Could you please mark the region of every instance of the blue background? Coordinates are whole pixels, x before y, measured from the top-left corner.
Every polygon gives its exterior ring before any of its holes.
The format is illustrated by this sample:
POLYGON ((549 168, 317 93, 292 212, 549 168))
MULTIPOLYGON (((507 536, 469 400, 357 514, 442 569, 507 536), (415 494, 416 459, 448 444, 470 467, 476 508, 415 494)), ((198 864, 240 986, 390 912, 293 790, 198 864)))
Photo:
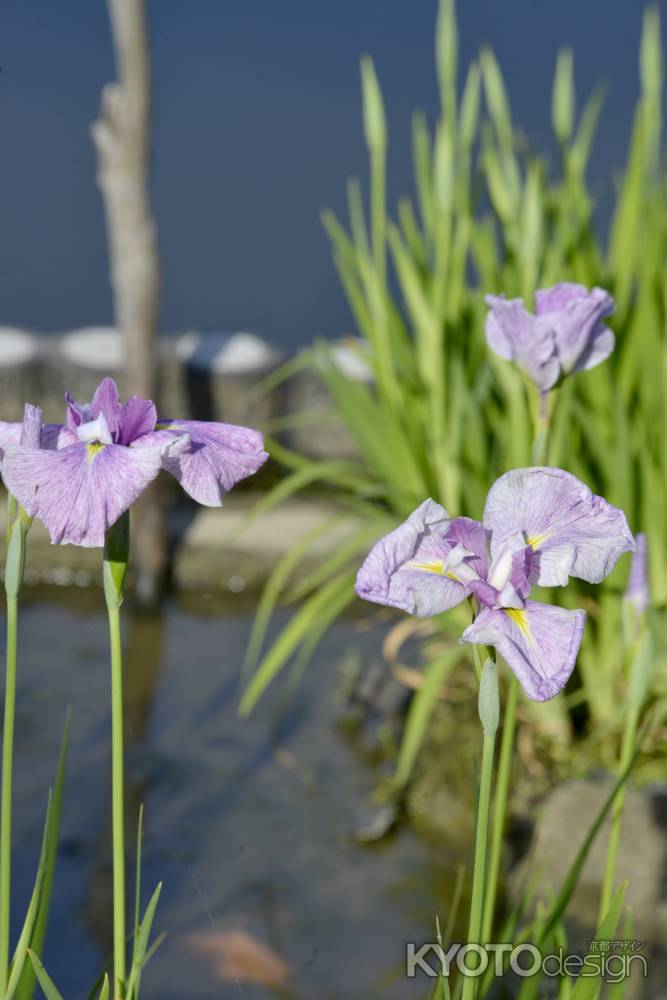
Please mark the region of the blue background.
MULTIPOLYGON (((318 215, 325 205, 343 212, 346 177, 367 174, 361 123, 358 61, 364 51, 373 54, 384 91, 390 127, 389 202, 411 191, 410 115, 418 106, 435 116, 437 101, 433 48, 436 0, 153 0, 150 10, 155 96, 153 191, 163 265, 162 329, 246 327, 290 346, 320 334, 338 336, 350 323, 318 215)), ((50 331, 112 319, 104 225, 89 127, 97 113, 101 87, 115 75, 104 0, 5 0, 0 9, 0 321, 50 331)), ((462 66, 486 43, 493 45, 508 83, 515 119, 540 149, 551 150, 550 97, 556 52, 565 43, 574 46, 577 88, 582 100, 600 77, 610 84, 591 169, 592 186, 604 205, 624 159, 638 87, 638 51, 643 5, 637 0, 466 0, 458 3, 462 66)))

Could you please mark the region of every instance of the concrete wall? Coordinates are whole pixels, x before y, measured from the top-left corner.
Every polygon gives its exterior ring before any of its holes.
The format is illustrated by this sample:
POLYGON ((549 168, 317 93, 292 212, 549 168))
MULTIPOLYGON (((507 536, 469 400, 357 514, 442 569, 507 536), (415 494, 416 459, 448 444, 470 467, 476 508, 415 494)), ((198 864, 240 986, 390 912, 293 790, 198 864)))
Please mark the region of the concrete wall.
MULTIPOLYGON (((253 426, 277 436, 295 449, 314 457, 351 457, 357 452, 345 427, 332 415, 331 398, 313 370, 305 368, 276 383, 267 391, 260 391, 262 381, 278 371, 287 358, 279 348, 248 332, 205 334, 191 333, 159 338, 160 398, 156 401, 161 418, 216 420, 253 426)), ((0 327, 0 420, 20 421, 25 401, 40 405, 48 422, 59 422, 63 419, 65 391, 69 391, 78 402, 88 402, 102 377, 114 376, 124 397, 125 358, 122 339, 112 327, 91 327, 48 337, 17 328, 0 327)), ((352 341, 333 345, 332 358, 348 377, 370 382, 371 376, 352 341)))

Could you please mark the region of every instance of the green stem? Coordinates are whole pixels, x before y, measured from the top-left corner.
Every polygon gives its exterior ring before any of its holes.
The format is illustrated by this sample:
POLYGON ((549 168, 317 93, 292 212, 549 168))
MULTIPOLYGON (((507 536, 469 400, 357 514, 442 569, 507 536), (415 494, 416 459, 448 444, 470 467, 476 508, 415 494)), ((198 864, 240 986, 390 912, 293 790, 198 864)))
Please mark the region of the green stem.
MULTIPOLYGON (((600 901, 598 927, 610 906, 613 893, 615 875, 627 786, 625 783, 617 794, 613 807, 602 891, 600 901)), ((639 707, 631 704, 626 714, 618 772, 619 775, 625 773, 629 767, 633 755, 639 718, 639 707)))
POLYGON ((0 997, 7 991, 9 971, 10 925, 12 810, 12 790, 16 692, 18 611, 18 597, 22 583, 26 546, 26 537, 29 524, 28 519, 23 517, 15 518, 16 507, 13 501, 8 504, 7 547, 5 566, 5 585, 7 608, 7 637, 5 694, 0 802, 0 997))
POLYGON ((126 969, 125 894, 124 806, 123 716, 123 697, 122 656, 120 630, 120 617, 118 608, 108 607, 111 654, 111 702, 112 724, 112 809, 114 940, 114 999, 120 996, 121 985, 125 980, 126 969))
POLYGON ((503 720, 503 726, 497 771, 490 853, 489 858, 487 886, 482 931, 482 942, 489 942, 492 933, 496 902, 509 791, 509 782, 516 724, 516 710, 519 685, 515 675, 511 673, 509 682, 507 700, 503 720))
POLYGON ((548 452, 548 440, 551 423, 551 413, 550 394, 540 394, 536 410, 534 421, 534 438, 531 459, 533 466, 542 466, 546 463, 548 452))
POLYGON ((107 532, 105 544, 103 571, 104 589, 108 612, 111 660, 112 769, 112 830, 113 876, 114 1000, 122 999, 126 978, 126 903, 124 831, 125 827, 124 804, 123 699, 122 648, 120 622, 120 608, 123 598, 123 588, 129 553, 129 515, 125 514, 107 532))
POLYGON ((0 996, 4 996, 7 988, 9 967, 11 866, 12 790, 13 758, 16 694, 17 626, 18 598, 7 596, 7 639, 4 720, 2 762, 2 777, 0 827, 0 996))
MULTIPOLYGON (((480 685, 480 716, 483 727, 483 744, 473 868, 473 878, 468 935, 467 940, 469 944, 480 944, 485 894, 489 819, 496 731, 498 722, 498 705, 496 667, 488 659, 484 665, 480 685)), ((474 1000, 476 988, 477 979, 467 975, 464 980, 461 1000, 474 1000)))

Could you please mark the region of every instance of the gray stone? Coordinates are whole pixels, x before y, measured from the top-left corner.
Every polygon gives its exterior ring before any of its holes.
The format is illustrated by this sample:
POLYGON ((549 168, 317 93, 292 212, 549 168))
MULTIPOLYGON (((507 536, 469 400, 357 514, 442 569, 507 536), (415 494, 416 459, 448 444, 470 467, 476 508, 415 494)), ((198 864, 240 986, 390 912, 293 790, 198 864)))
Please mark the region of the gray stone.
POLYGON ((278 562, 307 533, 321 525, 322 530, 301 567, 301 572, 313 568, 342 544, 359 525, 353 517, 345 524, 328 525, 340 510, 324 500, 294 498, 272 509, 267 517, 258 517, 248 524, 248 516, 257 497, 239 491, 226 498, 224 508, 201 508, 183 535, 176 551, 174 565, 174 578, 178 587, 183 590, 254 591, 261 587, 278 562))
MULTIPOLYGON (((335 412, 333 399, 323 380, 312 365, 303 368, 293 375, 289 382, 289 401, 290 415, 305 418, 295 423, 289 435, 292 446, 301 453, 314 458, 358 458, 359 450, 345 423, 335 412)), ((332 363, 349 379, 369 385, 373 384, 373 374, 363 355, 364 343, 351 337, 332 344, 328 356, 332 363)))
POLYGON ((100 326, 79 329, 65 335, 60 342, 59 349, 56 355, 53 376, 57 394, 62 398, 66 390, 70 391, 75 400, 83 402, 91 399, 98 384, 105 376, 111 376, 117 383, 122 397, 127 395, 125 383, 125 348, 123 339, 114 327, 105 327, 100 326))
MULTIPOLYGON (((203 591, 221 594, 256 593, 278 562, 305 533, 321 526, 322 530, 299 570, 301 574, 313 568, 336 549, 360 525, 353 517, 345 524, 329 525, 340 509, 323 500, 293 498, 272 510, 269 516, 247 523, 249 514, 260 495, 246 490, 237 490, 226 498, 224 508, 203 508, 187 505, 173 508, 170 519, 175 546, 173 572, 174 585, 181 591, 203 591)), ((42 522, 35 519, 29 535, 25 579, 26 584, 88 585, 100 582, 101 564, 101 549, 52 545, 42 522)), ((4 565, 4 530, 0 534, 0 565, 4 565)), ((5 520, 5 497, 0 505, 0 524, 5 520)))
POLYGON ((37 402, 36 390, 39 383, 41 363, 39 340, 27 331, 12 327, 0 327, 0 419, 7 421, 16 421, 22 419, 25 401, 37 402))
POLYGON ((243 332, 230 333, 188 333, 177 339, 174 345, 175 359, 179 363, 180 381, 177 389, 174 381, 171 388, 176 394, 175 403, 180 405, 176 415, 187 414, 194 419, 219 421, 256 427, 265 430, 285 413, 284 386, 279 386, 266 392, 256 392, 259 383, 278 368, 285 358, 280 350, 254 334, 243 332))
MULTIPOLYGON (((628 879, 624 905, 632 914, 632 938, 646 943, 640 953, 646 958, 649 976, 645 980, 638 974, 639 964, 633 967, 626 994, 628 998, 664 998, 667 994, 662 984, 667 980, 667 786, 654 785, 643 788, 630 787, 627 793, 616 870, 616 886, 628 879)), ((532 848, 510 874, 508 880, 509 888, 518 893, 533 873, 542 872, 541 885, 558 892, 585 837, 614 784, 612 777, 568 781, 556 787, 535 811, 532 848)), ((584 953, 597 925, 600 890, 604 874, 610 821, 609 817, 592 846, 565 915, 570 949, 580 954, 584 953)), ((622 918, 614 938, 624 939, 622 918)))
MULTIPOLYGON (((630 880, 625 901, 633 908, 637 934, 653 939, 657 936, 667 937, 667 787, 651 786, 643 789, 630 787, 627 792, 617 865, 617 883, 624 879, 630 880)), ((570 780, 556 787, 536 810, 532 846, 529 854, 511 877, 516 886, 527 871, 543 870, 543 883, 557 888, 561 886, 581 844, 613 786, 611 776, 598 779, 570 780)), ((609 824, 608 818, 592 847, 579 879, 568 912, 584 925, 594 927, 597 917, 601 885, 605 869, 609 824)))

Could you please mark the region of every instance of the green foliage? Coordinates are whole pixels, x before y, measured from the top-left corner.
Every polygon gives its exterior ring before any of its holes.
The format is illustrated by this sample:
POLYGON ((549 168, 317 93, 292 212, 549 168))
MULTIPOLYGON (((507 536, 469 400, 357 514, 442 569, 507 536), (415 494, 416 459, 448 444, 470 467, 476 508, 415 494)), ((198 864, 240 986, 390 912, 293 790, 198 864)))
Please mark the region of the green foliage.
MULTIPOLYGON (((586 183, 587 166, 605 94, 596 88, 582 107, 576 98, 572 52, 562 51, 557 61, 550 109, 559 155, 555 166, 518 137, 500 67, 490 49, 483 49, 459 82, 456 21, 453 0, 442 0, 435 49, 442 112, 432 128, 421 112, 414 115, 412 134, 415 199, 401 198, 394 217, 387 215, 385 193, 387 134, 380 86, 368 56, 362 62, 364 126, 371 164, 368 214, 358 182, 348 185, 348 228, 329 211, 322 216, 336 267, 359 332, 359 352, 374 374, 371 385, 342 375, 327 345, 319 344, 303 358, 327 385, 335 413, 354 439, 360 456, 356 463, 315 462, 281 448, 280 457, 291 473, 276 491, 285 494, 317 480, 328 485, 356 521, 383 532, 395 526, 429 494, 453 513, 479 517, 488 488, 507 468, 530 465, 536 398, 518 371, 486 349, 484 293, 523 296, 530 306, 535 289, 565 280, 606 287, 616 297, 616 351, 602 366, 569 379, 560 389, 546 462, 566 468, 627 513, 632 529, 648 535, 652 596, 657 608, 667 604, 667 217, 667 186, 661 140, 662 58, 657 8, 646 11, 640 58, 641 93, 607 238, 594 225, 595 199, 586 183)), ((592 723, 620 730, 626 684, 618 638, 620 603, 629 561, 624 560, 603 586, 594 590, 573 581, 558 599, 590 611, 574 694, 587 705, 592 723)), ((359 547, 318 575, 291 623, 265 654, 244 695, 243 710, 248 710, 321 619, 328 595, 341 611, 352 600, 352 573, 369 547, 358 533, 359 547)), ((288 573, 283 565, 269 584, 252 650, 256 653, 272 610, 286 590, 288 573)), ((563 697, 541 708, 541 716, 569 729, 563 697)), ((664 676, 664 654, 653 675, 664 676)))
POLYGON ((39 963, 39 955, 43 945, 48 919, 57 852, 65 772, 69 739, 70 715, 68 710, 61 744, 54 790, 49 794, 40 855, 33 891, 11 965, 8 987, 4 1000, 31 1000, 35 990, 35 962, 39 963), (27 960, 29 955, 32 965, 27 960))
POLYGON ((424 738, 425 733, 435 705, 435 701, 445 679, 460 659, 461 651, 454 646, 430 661, 425 670, 424 681, 412 700, 407 718, 394 778, 395 787, 399 790, 404 788, 411 774, 424 738))
MULTIPOLYGON (((122 987, 122 997, 126 1000, 138 1000, 143 970, 163 942, 165 934, 159 935, 149 947, 149 940, 162 887, 162 882, 157 886, 150 899, 142 918, 141 915, 141 878, 143 819, 143 805, 139 811, 137 841, 136 876, 132 960, 127 982, 122 987)), ((34 974, 47 1000, 64 1000, 48 974, 38 955, 29 948, 26 953, 29 956, 34 974)), ((89 1000, 109 1000, 110 984, 108 972, 104 970, 89 993, 89 1000)))

